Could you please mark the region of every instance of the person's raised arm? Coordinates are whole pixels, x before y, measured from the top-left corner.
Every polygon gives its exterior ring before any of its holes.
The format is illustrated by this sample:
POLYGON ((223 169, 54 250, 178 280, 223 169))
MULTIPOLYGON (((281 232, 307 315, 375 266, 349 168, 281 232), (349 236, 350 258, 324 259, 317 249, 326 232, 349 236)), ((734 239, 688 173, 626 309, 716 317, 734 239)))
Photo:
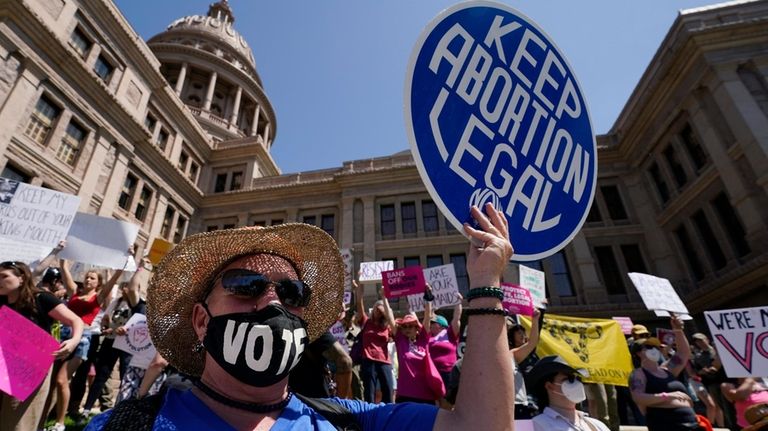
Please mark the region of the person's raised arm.
POLYGON ((60 267, 62 278, 62 282, 66 289, 68 297, 72 297, 76 292, 77 286, 72 277, 69 266, 69 262, 64 259, 60 259, 60 267))
POLYGON ((463 297, 459 292, 457 294, 459 301, 454 307, 454 311, 453 316, 451 323, 451 328, 454 335, 458 338, 460 335, 461 325, 462 305, 463 297))
POLYGON ((123 269, 119 269, 114 271, 114 272, 106 283, 102 285, 98 294, 98 299, 100 304, 102 308, 106 308, 110 303, 112 299, 112 295, 113 288, 119 279, 123 272, 123 269))
POLYGON ((424 298, 425 298, 424 305, 424 314, 422 322, 423 329, 429 334, 430 329, 431 325, 431 320, 433 316, 432 309, 432 301, 434 298, 431 291, 431 286, 427 283, 424 298), (427 300, 428 297, 433 299, 427 300))
POLYGON ((61 240, 51 251, 51 252, 36 265, 35 264, 34 269, 32 272, 33 277, 36 278, 41 277, 47 268, 53 266, 58 259, 58 255, 60 251, 64 249, 66 242, 65 240, 61 240))
POLYGON ((127 288, 127 297, 130 307, 136 307, 140 300, 140 283, 143 273, 147 270, 147 266, 152 265, 148 258, 142 258, 137 263, 137 268, 128 283, 127 288))
POLYGON ((681 318, 673 314, 670 319, 670 323, 675 335, 675 340, 677 347, 677 352, 674 357, 669 360, 668 367, 669 371, 676 377, 683 371, 690 358, 691 354, 690 347, 686 336, 683 330, 683 322, 681 318))
POLYGON ((363 287, 354 280, 352 280, 354 290, 355 298, 356 314, 355 318, 358 326, 362 326, 364 321, 368 319, 365 310, 363 295, 363 287))
POLYGON ((535 350, 538 344, 540 335, 539 326, 539 318, 541 314, 540 310, 536 308, 533 316, 531 320, 531 327, 530 334, 527 341, 519 347, 511 349, 510 351, 514 356, 515 361, 519 364, 535 350))
MULTIPOLYGON (((480 297, 474 299, 466 313, 470 315, 467 327, 467 344, 462 366, 461 379, 454 410, 450 411, 441 409, 438 413, 433 429, 438 430, 514 430, 514 380, 512 366, 508 353, 505 318, 503 314, 474 314, 477 309, 492 309, 501 310, 501 301, 494 297, 480 297)), ((463 227, 471 242, 468 254, 467 270, 470 280, 470 290, 483 287, 499 287, 503 271, 511 258, 513 251, 509 238, 507 222, 503 214, 488 203, 485 207, 486 216, 476 207, 471 207, 471 214, 483 230, 477 230, 467 225, 463 227)))
POLYGON ((390 328, 393 334, 397 332, 397 326, 394 317, 394 315, 387 298, 382 292, 382 301, 384 308, 385 312, 385 316, 387 320, 387 324, 390 328))

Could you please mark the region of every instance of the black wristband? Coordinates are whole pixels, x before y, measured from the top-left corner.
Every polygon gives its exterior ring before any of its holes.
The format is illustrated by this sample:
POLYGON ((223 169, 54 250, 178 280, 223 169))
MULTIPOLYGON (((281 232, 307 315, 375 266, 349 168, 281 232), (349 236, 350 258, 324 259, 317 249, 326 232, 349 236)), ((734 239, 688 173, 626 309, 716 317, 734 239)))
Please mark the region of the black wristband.
POLYGON ((435 298, 434 295, 431 290, 426 290, 423 295, 423 297, 424 301, 428 302, 432 302, 435 298))
POLYGON ((470 308, 465 310, 464 314, 468 316, 479 315, 492 315, 507 316, 508 312, 504 309, 500 308, 470 308))
POLYGON ((470 301, 477 298, 496 298, 503 302, 504 294, 501 288, 495 287, 481 287, 479 288, 470 289, 467 294, 467 300, 470 301))

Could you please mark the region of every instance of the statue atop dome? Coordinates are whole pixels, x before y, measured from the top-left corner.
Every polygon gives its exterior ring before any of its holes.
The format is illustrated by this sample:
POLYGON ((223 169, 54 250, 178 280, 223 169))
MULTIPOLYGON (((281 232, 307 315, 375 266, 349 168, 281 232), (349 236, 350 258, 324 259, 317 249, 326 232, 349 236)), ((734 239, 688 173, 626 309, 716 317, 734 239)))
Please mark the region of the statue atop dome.
POLYGON ((233 24, 235 20, 235 18, 231 8, 227 0, 221 0, 215 3, 214 3, 209 6, 208 16, 215 18, 223 22, 233 24))

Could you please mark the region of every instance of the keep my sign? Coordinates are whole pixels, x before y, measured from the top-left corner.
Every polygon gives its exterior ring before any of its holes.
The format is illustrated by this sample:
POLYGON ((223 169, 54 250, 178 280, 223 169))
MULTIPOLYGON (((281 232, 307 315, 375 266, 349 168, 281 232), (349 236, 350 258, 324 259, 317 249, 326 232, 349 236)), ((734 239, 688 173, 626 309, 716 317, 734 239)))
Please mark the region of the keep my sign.
POLYGON ((515 238, 515 260, 527 261, 543 258, 564 247, 580 229, 591 205, 596 181, 597 151, 588 110, 575 76, 564 56, 549 37, 531 20, 506 5, 482 1, 469 1, 450 7, 429 24, 416 43, 410 60, 405 83, 405 122, 415 161, 426 187, 447 218, 459 231, 463 222, 471 222, 468 207, 490 202, 507 216, 511 238, 515 238))

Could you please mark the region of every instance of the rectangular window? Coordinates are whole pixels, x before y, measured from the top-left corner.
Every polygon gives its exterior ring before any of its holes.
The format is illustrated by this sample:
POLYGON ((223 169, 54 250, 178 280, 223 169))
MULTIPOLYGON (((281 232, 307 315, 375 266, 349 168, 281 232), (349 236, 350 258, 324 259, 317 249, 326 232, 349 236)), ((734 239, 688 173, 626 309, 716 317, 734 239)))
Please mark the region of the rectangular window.
POLYGON ((139 197, 139 200, 134 213, 135 218, 143 222, 145 218, 152 194, 152 192, 148 187, 143 187, 139 197))
POLYGON ((414 256, 410 257, 405 257, 404 260, 404 267, 406 267, 420 265, 420 258, 417 256, 414 256))
POLYGON ((405 202, 401 204, 401 208, 402 228, 404 234, 413 234, 417 232, 416 213, 416 208, 414 202, 405 202))
POLYGON ((700 280, 704 278, 704 274, 702 266, 686 228, 685 225, 680 225, 674 232, 680 244, 681 249, 685 257, 690 269, 696 280, 700 280))
POLYGON ((151 114, 147 114, 144 124, 147 130, 151 133, 152 133, 157 123, 157 119, 153 116, 151 114))
POLYGON ((658 165, 654 162, 649 169, 649 173, 658 193, 659 197, 664 205, 670 199, 669 191, 668 187, 663 177, 658 165))
POLYGON ((443 256, 441 255, 428 255, 426 259, 426 264, 428 268, 431 267, 439 266, 443 265, 443 256))
POLYGON ((215 193, 224 192, 226 188, 227 177, 227 173, 220 173, 216 175, 215 182, 214 191, 215 193))
POLYGON ((333 214, 326 214, 321 216, 321 228, 332 237, 335 237, 335 218, 333 214))
POLYGON ((36 105, 34 111, 31 115, 25 131, 26 136, 43 145, 56 119, 62 111, 56 106, 46 96, 41 96, 36 105))
POLYGON ((563 251, 559 251, 547 259, 549 267, 554 283, 555 290, 560 297, 573 297, 575 294, 566 257, 563 251))
POLYGON ((184 216, 179 216, 177 222, 173 240, 174 243, 179 243, 184 237, 185 230, 186 228, 187 220, 184 216))
POLYGON ((522 264, 523 265, 528 267, 534 269, 541 271, 544 271, 543 264, 542 260, 538 260, 534 261, 529 261, 522 264))
POLYGON ((426 232, 436 232, 439 230, 438 221, 438 214, 436 204, 432 201, 422 201, 422 211, 424 230, 426 232))
MULTIPOLYGON (((235 228, 235 224, 224 224, 222 228, 225 230, 228 229, 233 229, 235 228)), ((263 221, 262 224, 259 226, 264 226, 263 221)))
POLYGON ((722 249, 721 245, 711 228, 706 216, 701 209, 693 214, 693 218, 694 224, 704 244, 711 262, 715 269, 721 269, 726 265, 727 261, 722 249))
POLYGON ((186 167, 188 162, 189 162, 189 156, 186 152, 182 150, 179 156, 178 164, 178 168, 182 171, 186 171, 186 167))
POLYGON ((381 236, 390 236, 395 235, 396 226, 395 221, 395 209, 393 204, 388 205, 382 205, 380 208, 380 220, 381 236))
POLYGON ((169 205, 166 209, 161 227, 161 231, 160 233, 163 238, 168 239, 170 234, 174 216, 176 211, 171 207, 169 205))
POLYGON ((232 178, 231 183, 229 190, 239 190, 242 188, 243 184, 243 174, 242 170, 237 172, 233 172, 232 174, 232 178))
POLYGON ((125 210, 130 210, 130 200, 134 193, 136 186, 138 182, 138 178, 133 175, 129 173, 126 177, 119 198, 118 203, 119 207, 125 210))
POLYGON ((103 56, 99 55, 96 60, 94 64, 94 71, 104 82, 108 82, 114 68, 103 56))
POLYGON ((595 254, 602 276, 604 284, 608 293, 611 294, 625 294, 626 292, 622 276, 620 271, 611 246, 596 246, 594 249, 595 254))
POLYGON ((628 272, 633 272, 648 273, 642 254, 638 245, 636 244, 625 244, 620 246, 628 272))
POLYGON ((466 268, 466 255, 462 253, 463 254, 451 254, 449 257, 451 262, 454 266, 455 274, 456 274, 459 292, 465 296, 469 289, 469 279, 468 274, 466 268))
POLYGON ((615 185, 606 185, 601 187, 601 191, 611 219, 614 220, 625 220, 628 218, 627 213, 617 186, 615 185))
POLYGON ((198 175, 199 171, 199 165, 195 162, 191 162, 189 171, 188 176, 191 181, 195 183, 197 182, 198 175))
POLYGON ((684 129, 680 132, 680 137, 696 169, 699 170, 707 164, 708 160, 708 156, 696 137, 690 125, 686 125, 684 129))
POLYGON ((3 169, 0 175, 5 178, 20 182, 29 183, 31 177, 13 165, 9 161, 3 169))
POLYGON ((316 225, 316 216, 304 216, 303 219, 303 223, 312 225, 316 225))
POLYGON ((678 189, 682 188, 687 182, 687 176, 684 169, 682 165, 678 160, 673 146, 669 145, 663 152, 664 159, 665 159, 669 168, 670 172, 672 172, 674 180, 677 185, 678 189))
POLYGON ((155 141, 155 144, 163 151, 165 151, 167 145, 170 137, 170 134, 163 128, 161 128, 155 141))
POLYGON ((206 227, 206 232, 210 232, 218 230, 218 226, 216 225, 210 225, 206 227))
MULTIPOLYGON (((266 222, 264 221, 255 221, 253 224, 253 226, 257 226, 264 227, 266 226, 266 222)), ((234 227, 234 225, 231 226, 234 227)))
POLYGON ((70 38, 70 44, 75 50, 82 58, 86 58, 91 47, 92 43, 90 40, 81 29, 80 27, 76 27, 72 34, 70 38))
POLYGON ((87 132, 83 128, 73 121, 70 121, 56 153, 56 157, 60 160, 70 165, 74 165, 81 148, 82 148, 85 138, 87 132))
POLYGON ((735 250, 738 257, 742 257, 752 252, 746 239, 746 233, 740 219, 732 207, 726 193, 721 193, 711 202, 720 220, 721 224, 725 230, 735 250))
POLYGON ((602 221, 602 216, 600 212, 599 207, 597 200, 593 200, 591 207, 586 220, 587 223, 596 223, 602 221))
POLYGON ((283 219, 271 219, 270 222, 271 226, 275 226, 278 225, 283 224, 283 219))

